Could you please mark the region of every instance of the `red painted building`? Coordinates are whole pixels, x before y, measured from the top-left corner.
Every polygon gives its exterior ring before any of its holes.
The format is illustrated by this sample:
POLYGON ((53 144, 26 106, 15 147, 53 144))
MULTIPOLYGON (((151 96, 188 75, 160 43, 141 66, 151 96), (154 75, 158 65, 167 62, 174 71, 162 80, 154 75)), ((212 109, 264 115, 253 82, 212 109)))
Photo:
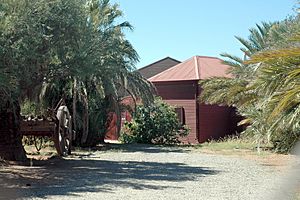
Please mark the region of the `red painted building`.
MULTIPOLYGON (((106 123, 106 128, 107 132, 105 134, 105 140, 118 140, 118 139, 120 135, 120 130, 118 130, 117 122, 118 118, 116 113, 114 112, 110 112, 108 115, 108 117, 106 123)), ((135 105, 134 101, 133 100, 130 96, 127 96, 122 99, 120 103, 124 106, 128 106, 132 109, 130 110, 134 109, 135 105)), ((129 111, 127 110, 122 112, 121 113, 121 127, 123 127, 124 123, 127 121, 131 121, 132 117, 129 111)))
MULTIPOLYGON (((183 142, 192 144, 205 142, 210 139, 219 139, 219 138, 229 134, 236 133, 238 118, 235 113, 235 109, 231 107, 218 105, 212 105, 200 104, 198 99, 201 92, 201 87, 198 81, 212 77, 231 77, 227 72, 229 66, 222 63, 222 60, 214 57, 199 56, 195 56, 183 62, 167 57, 140 69, 139 70, 140 73, 155 85, 158 95, 161 96, 164 101, 176 107, 176 111, 181 119, 190 129, 190 133, 186 138, 182 138, 183 142)), ((117 139, 119 136, 116 125, 116 119, 115 114, 110 117, 108 133, 106 135, 106 139, 117 139)), ((131 105, 132 103, 129 96, 122 101, 126 105, 131 105)), ((130 119, 128 112, 124 112, 122 116, 122 121, 130 119)))
POLYGON ((222 60, 213 57, 195 56, 191 58, 151 77, 148 80, 152 82, 157 89, 158 95, 161 96, 164 101, 176 107, 181 108, 181 116, 184 116, 185 123, 191 130, 187 138, 183 138, 183 141, 189 143, 199 143, 204 142, 210 139, 217 139, 228 134, 231 134, 235 132, 237 119, 234 108, 225 106, 200 104, 198 100, 199 95, 201 92, 201 86, 198 84, 199 80, 206 79, 212 77, 231 77, 227 72, 229 66, 222 63, 222 60))

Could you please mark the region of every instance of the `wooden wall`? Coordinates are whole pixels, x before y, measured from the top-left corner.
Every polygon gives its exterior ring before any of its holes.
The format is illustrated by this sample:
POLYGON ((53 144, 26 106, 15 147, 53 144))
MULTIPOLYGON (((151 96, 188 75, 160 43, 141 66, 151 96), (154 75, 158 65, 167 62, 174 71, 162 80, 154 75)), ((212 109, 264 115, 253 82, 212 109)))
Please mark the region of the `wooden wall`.
POLYGON ((199 107, 199 128, 200 128, 198 137, 200 143, 204 142, 210 139, 219 139, 219 138, 232 133, 232 118, 231 120, 233 110, 235 109, 225 106, 211 105, 207 105, 201 104, 199 107))
MULTIPOLYGON (((184 107, 186 125, 191 129, 189 134, 186 138, 182 138, 183 142, 192 144, 205 142, 210 139, 218 139, 228 134, 234 133, 236 129, 236 123, 238 120, 235 114, 235 109, 231 107, 214 105, 208 105, 200 104, 196 101, 200 92, 197 81, 179 81, 177 82, 160 82, 154 83, 157 89, 158 95, 162 97, 163 100, 171 105, 180 107, 184 107)), ((117 139, 119 135, 116 132, 116 120, 114 115, 111 115, 108 129, 108 133, 106 135, 106 139, 117 139)), ((121 118, 125 118, 124 116, 121 118)))
POLYGON ((196 97, 197 81, 175 81, 171 82, 154 82, 154 84, 157 89, 157 91, 158 95, 162 97, 162 99, 167 100, 195 100, 196 97))
POLYGON ((226 135, 234 133, 237 129, 236 130, 236 125, 237 119, 235 113, 235 109, 231 107, 215 105, 207 105, 198 103, 198 97, 201 91, 201 90, 197 85, 199 81, 176 81, 172 82, 158 82, 154 83, 157 89, 158 95, 161 96, 164 101, 174 106, 181 106, 185 109, 186 124, 191 130, 189 135, 187 138, 183 138, 182 141, 186 143, 201 143, 206 141, 210 139, 218 139, 226 135))
POLYGON ((185 112, 185 121, 187 126, 191 129, 189 134, 186 138, 182 138, 183 143, 198 143, 197 134, 197 124, 196 99, 197 81, 179 81, 177 82, 160 82, 154 83, 157 89, 158 95, 162 97, 163 100, 171 105, 181 107, 183 107, 185 112))
POLYGON ((186 124, 191 130, 190 129, 190 133, 186 138, 182 138, 182 142, 187 143, 198 143, 197 136, 196 117, 196 105, 194 100, 166 100, 164 101, 170 104, 170 105, 182 107, 184 108, 185 116, 185 120, 186 124))

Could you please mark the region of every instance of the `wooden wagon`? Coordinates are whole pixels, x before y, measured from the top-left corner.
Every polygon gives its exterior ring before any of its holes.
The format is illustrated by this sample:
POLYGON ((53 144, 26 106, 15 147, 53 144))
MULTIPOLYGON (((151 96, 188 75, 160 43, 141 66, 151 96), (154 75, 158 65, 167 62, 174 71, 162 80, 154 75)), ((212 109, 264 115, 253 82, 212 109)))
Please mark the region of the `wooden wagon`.
POLYGON ((21 132, 23 136, 33 136, 35 145, 38 151, 41 149, 42 139, 45 136, 50 137, 54 142, 55 147, 59 156, 66 156, 71 153, 72 140, 74 139, 72 128, 72 119, 68 109, 66 106, 62 105, 62 99, 58 105, 55 109, 50 111, 47 116, 42 116, 28 117, 22 116, 21 127, 21 132), (36 138, 41 138, 40 141, 36 138))

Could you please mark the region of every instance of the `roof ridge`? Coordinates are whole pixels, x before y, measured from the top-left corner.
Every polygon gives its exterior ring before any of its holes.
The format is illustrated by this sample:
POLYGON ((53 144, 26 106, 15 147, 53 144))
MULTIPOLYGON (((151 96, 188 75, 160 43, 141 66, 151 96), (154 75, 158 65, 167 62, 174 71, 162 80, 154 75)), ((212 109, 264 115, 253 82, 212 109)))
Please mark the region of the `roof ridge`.
POLYGON ((181 62, 177 64, 159 73, 147 79, 147 80, 157 77, 155 76, 159 76, 161 74, 170 70, 178 65, 179 65, 184 62, 181 62))
POLYGON ((159 73, 154 76, 153 76, 148 79, 153 78, 161 74, 162 73, 166 72, 179 65, 189 61, 190 60, 191 60, 195 57, 197 56, 193 56, 189 58, 171 67, 170 68, 159 73))
POLYGON ((147 65, 136 70, 146 69, 145 68, 151 67, 150 66, 160 62, 164 60, 169 59, 173 60, 173 61, 181 63, 181 61, 175 59, 169 56, 166 57, 154 62, 147 65))
POLYGON ((194 80, 199 80, 214 76, 219 77, 227 77, 227 75, 225 75, 224 71, 227 67, 222 63, 222 59, 216 57, 202 56, 197 56, 197 55, 189 58, 180 63, 177 64, 164 71, 149 78, 148 80, 152 82, 171 81, 194 80))
POLYGON ((198 79, 200 79, 200 75, 198 63, 198 57, 196 56, 194 56, 195 67, 196 77, 198 79))
POLYGON ((209 56, 201 56, 197 55, 194 57, 207 58, 212 58, 221 60, 223 59, 217 58, 219 57, 209 56))
MULTIPOLYGON (((149 80, 155 78, 163 73, 167 72, 171 70, 175 67, 179 65, 189 61, 189 60, 193 60, 195 57, 197 60, 197 56, 193 56, 189 58, 173 66, 168 69, 161 72, 153 76, 146 80, 149 80)), ((201 80, 200 79, 199 72, 200 71, 196 70, 197 75, 197 79, 201 80)), ((196 61, 197 65, 198 65, 198 64, 196 61)))

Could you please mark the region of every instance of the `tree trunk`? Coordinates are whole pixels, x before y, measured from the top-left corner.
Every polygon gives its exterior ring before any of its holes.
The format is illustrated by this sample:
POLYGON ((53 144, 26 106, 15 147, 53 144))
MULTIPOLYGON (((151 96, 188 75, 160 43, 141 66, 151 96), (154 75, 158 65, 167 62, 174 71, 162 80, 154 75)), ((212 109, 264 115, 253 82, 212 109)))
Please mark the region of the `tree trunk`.
POLYGON ((120 108, 118 100, 112 95, 110 94, 105 97, 106 101, 108 101, 108 106, 109 104, 106 115, 109 116, 111 111, 112 112, 116 115, 116 131, 117 136, 120 136, 121 124, 121 116, 122 118, 121 113, 122 115, 120 108))
POLYGON ((20 106, 18 102, 16 102, 14 107, 11 103, 6 103, 6 106, 2 105, 1 104, 0 113, 0 157, 6 160, 17 161, 26 161, 26 154, 24 148, 22 144, 22 136, 20 130, 20 122, 21 118, 20 113, 20 106))
POLYGON ((86 89, 84 89, 83 92, 83 101, 84 105, 83 120, 83 131, 81 140, 81 144, 84 145, 86 143, 89 131, 89 113, 88 109, 89 109, 88 99, 88 95, 86 89))
POLYGON ((120 109, 119 102, 117 101, 115 101, 115 112, 117 116, 117 123, 116 121, 117 129, 117 136, 119 137, 120 135, 121 127, 122 113, 120 109))
MULTIPOLYGON (((75 134, 76 134, 77 128, 77 112, 76 108, 77 109, 76 105, 77 101, 77 81, 75 77, 74 79, 73 94, 73 99, 72 106, 73 112, 72 110, 73 120, 73 129, 75 132, 75 134)), ((74 140, 75 138, 74 136, 77 136, 75 135, 73 136, 74 138, 71 138, 74 140)))

